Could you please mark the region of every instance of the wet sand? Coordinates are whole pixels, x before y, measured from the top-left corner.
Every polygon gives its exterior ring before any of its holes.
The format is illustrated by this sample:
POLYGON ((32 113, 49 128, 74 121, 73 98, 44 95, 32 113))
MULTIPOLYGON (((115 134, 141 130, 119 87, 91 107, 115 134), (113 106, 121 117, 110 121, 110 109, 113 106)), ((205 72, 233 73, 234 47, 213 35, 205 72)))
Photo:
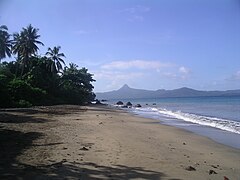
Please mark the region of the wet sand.
POLYGON ((220 179, 240 179, 240 150, 229 147, 215 142, 205 137, 199 136, 190 132, 173 127, 161 125, 154 120, 134 116, 121 110, 111 109, 105 106, 75 106, 65 105, 61 106, 40 107, 27 109, 16 109, 0 110, 0 179, 118 179, 220 179))

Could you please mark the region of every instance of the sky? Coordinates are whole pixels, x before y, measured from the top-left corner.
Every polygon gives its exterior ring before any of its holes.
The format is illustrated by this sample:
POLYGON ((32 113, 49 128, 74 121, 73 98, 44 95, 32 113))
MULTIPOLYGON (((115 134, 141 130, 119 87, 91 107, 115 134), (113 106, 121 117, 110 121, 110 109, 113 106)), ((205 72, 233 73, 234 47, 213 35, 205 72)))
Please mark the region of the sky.
POLYGON ((81 67, 85 67, 95 76, 94 92, 103 92, 118 89, 126 83, 133 88, 154 90, 161 89, 173 89, 187 87, 202 90, 217 90, 240 89, 240 0, 116 0, 0 0, 0 25, 7 25, 10 33, 18 32, 30 24, 39 29, 40 39, 45 46, 40 48, 39 54, 44 55, 48 47, 61 46, 61 51, 66 55, 65 64, 72 62, 81 67))

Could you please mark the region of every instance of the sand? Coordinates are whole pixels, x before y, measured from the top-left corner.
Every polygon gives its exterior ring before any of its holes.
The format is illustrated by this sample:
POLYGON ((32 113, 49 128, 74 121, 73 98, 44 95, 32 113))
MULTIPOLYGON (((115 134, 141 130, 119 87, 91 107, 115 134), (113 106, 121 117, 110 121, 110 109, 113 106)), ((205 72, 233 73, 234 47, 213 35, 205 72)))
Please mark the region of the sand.
POLYGON ((231 180, 235 180, 240 179, 240 150, 229 147, 215 142, 205 137, 200 136, 184 130, 160 124, 156 120, 142 118, 132 115, 121 110, 116 110, 103 106, 77 106, 64 105, 60 106, 40 107, 26 109, 14 109, 0 110, 0 179, 118 179, 189 179, 216 179, 221 180, 225 177, 231 180))

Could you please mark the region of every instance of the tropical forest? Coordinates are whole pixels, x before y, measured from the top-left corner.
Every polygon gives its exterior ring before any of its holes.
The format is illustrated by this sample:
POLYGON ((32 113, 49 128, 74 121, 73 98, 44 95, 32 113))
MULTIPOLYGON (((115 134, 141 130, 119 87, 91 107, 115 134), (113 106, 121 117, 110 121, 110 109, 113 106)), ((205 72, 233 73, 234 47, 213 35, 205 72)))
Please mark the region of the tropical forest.
POLYGON ((20 108, 27 107, 45 105, 68 104, 85 104, 91 101, 95 98, 92 82, 94 83, 93 74, 90 74, 86 68, 79 68, 77 64, 71 63, 68 65, 65 64, 66 59, 65 55, 61 50, 61 46, 49 47, 47 51, 43 56, 39 55, 39 47, 44 45, 44 43, 40 41, 39 29, 34 28, 31 24, 23 28, 18 32, 11 34, 8 31, 8 27, 5 25, 0 26, 0 108, 16 107, 20 108), (11 59, 7 61, 3 61, 6 59, 11 59))

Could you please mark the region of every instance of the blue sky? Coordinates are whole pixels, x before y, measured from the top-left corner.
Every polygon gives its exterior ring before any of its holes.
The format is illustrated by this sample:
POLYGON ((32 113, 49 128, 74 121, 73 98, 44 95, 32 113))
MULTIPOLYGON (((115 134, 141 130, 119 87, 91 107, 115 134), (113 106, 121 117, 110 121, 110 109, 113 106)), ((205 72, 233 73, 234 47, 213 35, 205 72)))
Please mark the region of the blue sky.
POLYGON ((145 89, 173 89, 186 86, 191 88, 203 90, 217 90, 240 89, 240 0, 234 0, 51 0, 47 1, 39 0, 0 0, 0 23, 8 26, 10 33, 19 31, 31 23, 34 27, 39 28, 40 40, 46 45, 40 48, 39 54, 44 55, 48 47, 60 45, 66 56, 66 63, 74 62, 81 67, 87 67, 96 80, 94 84, 96 92, 108 91, 120 88, 123 84, 127 84, 131 87, 145 89))

